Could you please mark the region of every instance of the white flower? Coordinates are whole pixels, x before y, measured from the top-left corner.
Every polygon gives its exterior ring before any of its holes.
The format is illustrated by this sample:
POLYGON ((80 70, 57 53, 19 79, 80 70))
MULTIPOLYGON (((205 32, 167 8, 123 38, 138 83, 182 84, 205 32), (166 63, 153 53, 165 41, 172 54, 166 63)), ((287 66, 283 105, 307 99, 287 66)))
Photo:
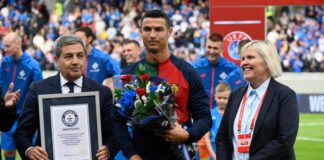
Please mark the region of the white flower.
POLYGON ((130 84, 125 84, 125 88, 130 89, 135 89, 133 90, 137 89, 133 86, 135 85, 130 84))
POLYGON ((138 82, 135 78, 134 83, 134 87, 137 88, 138 88, 138 82))
POLYGON ((147 94, 150 93, 151 82, 149 80, 146 86, 146 92, 147 94))
POLYGON ((133 125, 131 123, 127 122, 126 124, 128 127, 132 127, 133 125))
POLYGON ((123 107, 120 105, 122 104, 117 103, 115 106, 119 108, 123 107))
POLYGON ((141 100, 136 100, 135 103, 135 108, 139 107, 142 103, 141 100))
POLYGON ((148 101, 146 96, 142 96, 141 98, 144 103, 145 107, 146 105, 146 104, 148 101))

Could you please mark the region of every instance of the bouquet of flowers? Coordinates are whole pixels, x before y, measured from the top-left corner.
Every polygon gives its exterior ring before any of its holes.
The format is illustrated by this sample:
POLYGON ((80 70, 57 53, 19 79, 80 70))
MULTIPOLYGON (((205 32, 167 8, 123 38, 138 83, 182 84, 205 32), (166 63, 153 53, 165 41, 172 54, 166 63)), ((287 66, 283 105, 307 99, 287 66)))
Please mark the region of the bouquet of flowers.
POLYGON ((155 131, 158 130, 172 129, 174 124, 177 120, 175 110, 175 106, 174 95, 169 84, 167 83, 165 79, 157 77, 151 77, 146 71, 144 65, 139 65, 135 78, 129 74, 121 76, 121 79, 125 85, 123 90, 117 89, 115 91, 116 105, 114 106, 118 107, 118 111, 121 116, 128 120, 128 124, 133 127, 142 128, 155 131))
MULTIPOLYGON (((144 66, 140 64, 137 71, 135 76, 129 74, 120 76, 123 83, 123 89, 115 89, 115 95, 116 103, 115 105, 118 109, 119 114, 126 119, 130 127, 141 128, 153 131, 166 130, 173 129, 177 120, 175 109, 177 106, 175 102, 175 98, 170 85, 165 79, 158 77, 151 77, 146 70, 144 66)), ((195 158, 197 147, 193 144, 170 144, 172 149, 176 156, 180 159, 190 159, 195 158)))

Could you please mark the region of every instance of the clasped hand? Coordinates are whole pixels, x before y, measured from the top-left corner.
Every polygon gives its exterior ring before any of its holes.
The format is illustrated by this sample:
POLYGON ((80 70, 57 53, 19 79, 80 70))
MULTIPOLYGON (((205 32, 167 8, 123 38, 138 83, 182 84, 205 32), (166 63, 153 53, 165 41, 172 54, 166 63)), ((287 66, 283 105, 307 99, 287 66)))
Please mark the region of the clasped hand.
POLYGON ((155 135, 159 136, 163 138, 167 141, 173 143, 183 143, 187 141, 189 137, 189 133, 184 129, 182 127, 180 124, 176 123, 174 128, 170 130, 161 131, 159 132, 155 132, 155 135))

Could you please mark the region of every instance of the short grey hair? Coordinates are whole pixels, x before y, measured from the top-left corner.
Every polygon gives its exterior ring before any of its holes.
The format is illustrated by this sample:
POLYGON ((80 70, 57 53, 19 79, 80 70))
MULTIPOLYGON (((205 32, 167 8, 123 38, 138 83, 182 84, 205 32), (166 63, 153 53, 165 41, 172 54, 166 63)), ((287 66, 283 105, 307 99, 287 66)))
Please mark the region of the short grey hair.
POLYGON ((267 41, 256 40, 252 41, 243 46, 241 54, 242 53, 246 51, 246 50, 250 48, 254 50, 262 57, 269 69, 270 75, 271 77, 275 78, 279 77, 282 73, 282 71, 279 54, 278 53, 275 47, 272 43, 268 41, 267 41))
POLYGON ((72 34, 66 34, 62 35, 55 40, 54 47, 54 54, 57 58, 58 57, 60 56, 62 47, 67 45, 71 45, 79 43, 82 45, 85 55, 86 53, 86 45, 83 39, 82 39, 76 35, 72 34))

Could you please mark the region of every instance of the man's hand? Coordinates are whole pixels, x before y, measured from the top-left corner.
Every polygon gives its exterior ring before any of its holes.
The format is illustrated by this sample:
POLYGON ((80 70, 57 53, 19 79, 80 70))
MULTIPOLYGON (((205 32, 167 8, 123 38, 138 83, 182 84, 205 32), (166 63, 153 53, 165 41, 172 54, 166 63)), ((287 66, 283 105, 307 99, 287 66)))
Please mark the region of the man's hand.
POLYGON ((14 87, 14 85, 15 84, 11 83, 10 84, 8 91, 4 97, 5 105, 5 107, 11 108, 11 107, 15 106, 20 96, 20 90, 19 88, 16 92, 12 92, 14 87))
POLYGON ((109 158, 110 154, 108 149, 107 146, 104 145, 100 147, 97 151, 96 156, 98 160, 107 160, 109 158))
POLYGON ((27 158, 29 158, 31 160, 48 160, 48 155, 46 151, 42 148, 38 146, 34 146, 36 147, 32 147, 29 149, 28 150, 26 154, 27 158))
POLYGON ((162 131, 164 132, 156 132, 155 134, 159 136, 164 138, 166 141, 174 143, 182 143, 187 141, 189 137, 189 133, 184 129, 177 123, 176 123, 174 128, 170 130, 162 131))

